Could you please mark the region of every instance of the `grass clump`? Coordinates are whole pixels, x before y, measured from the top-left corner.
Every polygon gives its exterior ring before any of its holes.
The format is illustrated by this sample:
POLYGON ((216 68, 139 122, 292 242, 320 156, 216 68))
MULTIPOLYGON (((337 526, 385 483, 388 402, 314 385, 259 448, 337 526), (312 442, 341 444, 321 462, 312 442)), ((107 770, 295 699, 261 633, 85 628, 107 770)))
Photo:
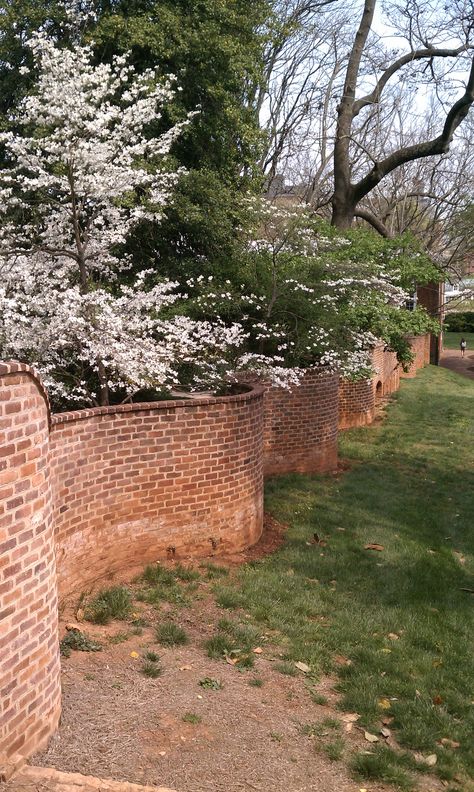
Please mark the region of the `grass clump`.
POLYGON ((156 628, 156 637, 159 643, 165 646, 170 646, 184 645, 188 643, 188 637, 186 631, 181 627, 172 622, 164 622, 156 628))
POLYGON ((345 744, 343 738, 338 738, 325 744, 323 749, 328 758, 332 761, 339 761, 342 757, 344 753, 345 744))
POLYGON ((184 582, 191 582, 196 581, 200 579, 200 574, 198 570, 191 567, 186 567, 179 563, 174 567, 174 573, 176 577, 180 580, 184 582))
POLYGON ((229 576, 229 569, 223 566, 214 564, 209 562, 201 565, 201 566, 205 571, 207 580, 212 580, 229 576))
POLYGON ((286 661, 282 661, 275 664, 275 669, 280 673, 284 675, 291 676, 297 676, 298 672, 293 663, 286 661))
POLYGON ((259 636, 259 631, 251 625, 233 622, 227 619, 219 619, 218 626, 219 631, 213 636, 204 642, 204 646, 210 658, 217 659, 224 659, 231 660, 238 669, 250 668, 254 666, 255 658, 253 653, 253 649, 257 644, 259 636))
POLYGON ((251 679, 250 679, 248 684, 253 687, 259 688, 263 687, 264 683, 264 682, 261 678, 255 677, 251 679))
POLYGON ((382 747, 370 754, 364 753, 357 753, 353 758, 351 764, 351 769, 355 778, 363 780, 380 781, 394 785, 404 792, 411 792, 415 787, 413 778, 403 769, 398 764, 395 753, 389 749, 382 747))
POLYGON ((197 725, 201 723, 202 721, 202 717, 195 713, 191 712, 186 712, 182 717, 182 721, 186 723, 191 723, 189 724, 197 725))
POLYGON ((102 646, 98 643, 90 639, 87 634, 77 629, 71 629, 66 632, 66 634, 60 643, 60 654, 64 657, 70 657, 72 650, 88 652, 102 651, 102 646))
POLYGON ((142 663, 141 672, 142 674, 150 678, 155 678, 159 677, 162 673, 162 667, 155 662, 146 660, 142 663))
POLYGON ((107 624, 114 619, 126 619, 130 614, 132 605, 131 596, 129 590, 123 586, 115 586, 110 588, 102 590, 88 604, 85 610, 85 618, 92 623, 103 625, 107 624))
POLYGON ((171 586, 175 585, 175 577, 172 571, 157 564, 153 564, 146 566, 141 576, 141 580, 151 586, 171 586))
POLYGON ((113 645, 119 644, 127 641, 130 637, 131 633, 129 632, 122 631, 108 637, 108 642, 113 645))
POLYGON ((223 684, 219 680, 209 677, 205 677, 198 682, 199 686, 205 689, 220 690, 223 688, 223 684))
POLYGON ((239 592, 232 588, 227 586, 216 586, 214 590, 215 599, 218 606, 224 609, 234 610, 240 607, 241 602, 239 592))
POLYGON ((152 651, 147 651, 144 656, 146 660, 155 663, 159 662, 160 658, 158 654, 156 652, 152 651))

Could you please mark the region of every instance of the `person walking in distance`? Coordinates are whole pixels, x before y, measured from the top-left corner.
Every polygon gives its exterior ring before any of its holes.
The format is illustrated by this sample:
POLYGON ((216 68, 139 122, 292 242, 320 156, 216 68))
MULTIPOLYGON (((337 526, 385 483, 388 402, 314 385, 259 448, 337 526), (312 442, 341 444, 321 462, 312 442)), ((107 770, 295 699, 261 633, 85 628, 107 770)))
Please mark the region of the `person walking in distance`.
POLYGON ((463 357, 465 356, 465 352, 467 345, 467 343, 463 336, 460 342, 461 357, 463 357))

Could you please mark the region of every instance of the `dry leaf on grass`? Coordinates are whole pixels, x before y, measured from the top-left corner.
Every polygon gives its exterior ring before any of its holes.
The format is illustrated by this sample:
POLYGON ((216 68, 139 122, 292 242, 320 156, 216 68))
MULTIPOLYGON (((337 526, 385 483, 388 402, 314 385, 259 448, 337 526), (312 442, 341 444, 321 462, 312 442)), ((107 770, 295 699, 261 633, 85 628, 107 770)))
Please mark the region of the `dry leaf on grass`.
POLYGON ((348 666, 352 665, 352 661, 346 657, 341 655, 335 655, 334 657, 334 661, 337 665, 344 666, 348 666))
POLYGON ((366 545, 364 549, 379 551, 383 551, 384 550, 384 546, 380 544, 376 543, 370 543, 366 545))
POLYGON ((437 705, 441 705, 443 702, 443 698, 439 695, 435 695, 432 700, 433 704, 437 705))
POLYGON ((383 710, 390 709, 391 705, 391 704, 390 700, 386 698, 383 698, 378 700, 378 707, 383 710))
POLYGON ((263 650, 261 647, 257 647, 253 649, 253 653, 256 654, 262 654, 263 650))
POLYGON ((387 637, 391 640, 399 640, 400 636, 398 634, 390 632, 387 637))
POLYGON ((135 651, 133 651, 130 653, 130 657, 134 658, 132 659, 137 659, 139 657, 139 653, 135 651))
POLYGON ((353 723, 360 719, 360 715, 356 713, 348 713, 341 716, 341 720, 344 722, 349 723, 353 723))
POLYGON ((380 733, 381 733, 383 737, 388 738, 391 736, 391 731, 387 727, 383 727, 382 729, 381 727, 380 733))
POLYGON ((460 745, 460 743, 455 741, 448 738, 442 738, 438 741, 438 744, 448 748, 455 749, 457 749, 460 745))

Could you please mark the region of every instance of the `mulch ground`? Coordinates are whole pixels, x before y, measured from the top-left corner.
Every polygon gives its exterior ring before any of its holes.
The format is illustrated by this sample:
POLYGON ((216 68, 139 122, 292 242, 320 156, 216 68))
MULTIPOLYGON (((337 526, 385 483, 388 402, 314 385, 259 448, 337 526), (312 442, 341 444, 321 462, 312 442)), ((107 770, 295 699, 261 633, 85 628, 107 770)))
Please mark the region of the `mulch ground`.
MULTIPOLYGON (((203 641, 215 633, 217 621, 223 617, 245 622, 247 615, 218 609, 211 592, 212 582, 202 580, 191 606, 178 608, 165 602, 159 609, 138 602, 137 611, 150 622, 141 635, 129 635, 122 643, 110 643, 111 637, 128 632, 130 625, 120 621, 103 627, 84 623, 79 626, 103 645, 103 651, 94 653, 74 652, 62 661, 63 711, 60 727, 45 753, 33 758, 32 763, 78 773, 148 785, 168 786, 182 792, 235 792, 259 790, 281 792, 385 792, 390 788, 378 783, 353 781, 343 761, 330 761, 323 749, 337 734, 329 730, 319 737, 305 735, 301 727, 331 718, 341 719, 344 714, 336 709, 338 696, 329 677, 312 686, 303 671, 294 677, 282 674, 275 668, 285 650, 274 633, 262 631, 259 641, 262 652, 255 655, 255 668, 243 671, 223 661, 210 659, 203 648, 203 641), (153 627, 170 615, 189 635, 189 645, 165 649, 157 644, 153 627), (150 649, 159 653, 163 674, 154 680, 141 674, 143 654, 150 649), (206 677, 220 681, 221 689, 208 689, 198 683, 206 677), (315 704, 309 688, 326 697, 326 705, 315 704), (260 688, 249 684, 255 677, 263 681, 260 688)), ((284 539, 284 527, 267 516, 265 537, 256 548, 228 559, 232 576, 235 564, 257 558, 277 548, 284 539)), ((357 725, 341 722, 341 732, 349 749, 369 747, 357 725)), ((424 790, 440 790, 439 782, 430 779, 424 790)))

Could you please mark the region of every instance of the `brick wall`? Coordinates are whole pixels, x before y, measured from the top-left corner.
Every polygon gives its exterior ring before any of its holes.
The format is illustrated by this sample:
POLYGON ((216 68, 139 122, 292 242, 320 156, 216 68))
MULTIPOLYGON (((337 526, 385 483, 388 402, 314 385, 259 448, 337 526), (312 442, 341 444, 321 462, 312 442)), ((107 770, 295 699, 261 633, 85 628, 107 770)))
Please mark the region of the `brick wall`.
POLYGON ((337 373, 321 372, 315 369, 307 371, 300 385, 289 390, 266 386, 264 401, 264 475, 277 475, 292 472, 308 473, 325 472, 337 468, 338 455, 337 443, 338 425, 338 387, 339 377, 337 373))
POLYGON ((255 387, 243 394, 215 399, 185 400, 78 411, 50 417, 47 395, 33 371, 21 363, 0 364, 0 618, 0 779, 14 766, 43 747, 58 724, 60 712, 60 685, 57 589, 62 597, 77 592, 118 571, 129 573, 160 557, 201 556, 239 550, 259 540, 263 523, 263 388, 255 387))
POLYGON ((51 437, 52 478, 55 492, 55 522, 59 593, 61 597, 84 588, 98 579, 123 569, 132 570, 158 558, 200 556, 243 549, 258 540, 263 526, 263 482, 262 449, 263 433, 262 388, 247 393, 229 397, 125 406, 86 410, 54 416, 51 437))
POLYGON ((52 495, 48 471, 48 429, 49 410, 45 393, 29 368, 20 364, 0 364, 0 684, 0 778, 7 773, 7 769, 44 746, 58 723, 60 712, 60 681, 55 564, 52 517, 52 495))
POLYGON ((372 379, 355 381, 343 380, 341 378, 339 392, 339 429, 344 429, 367 425, 373 421, 375 413, 375 389, 372 379))
POLYGON ((414 358, 407 372, 401 372, 401 376, 405 378, 414 378, 418 370, 424 367, 429 361, 430 337, 430 333, 418 336, 413 336, 409 338, 411 348, 414 358))

